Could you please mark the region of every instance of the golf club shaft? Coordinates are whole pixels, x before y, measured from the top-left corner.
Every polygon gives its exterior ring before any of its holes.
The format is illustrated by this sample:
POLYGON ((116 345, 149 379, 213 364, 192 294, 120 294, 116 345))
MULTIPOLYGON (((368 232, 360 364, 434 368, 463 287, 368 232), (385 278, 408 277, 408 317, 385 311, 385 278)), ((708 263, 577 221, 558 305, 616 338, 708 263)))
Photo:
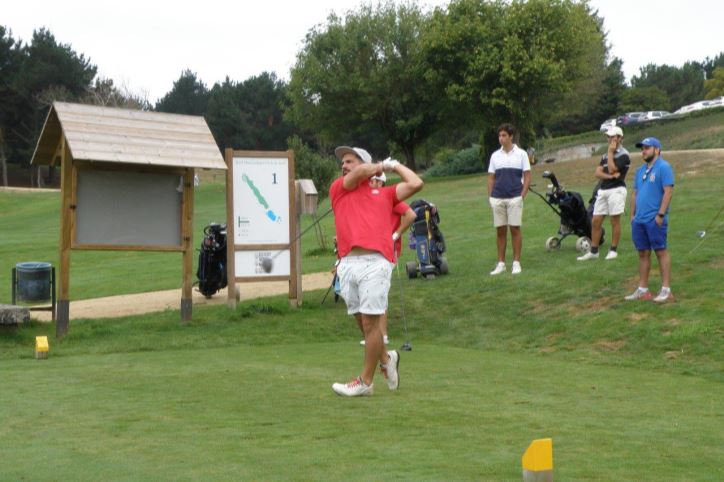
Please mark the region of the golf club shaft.
MULTIPOLYGON (((409 338, 406 319, 404 295, 402 285, 399 268, 399 261, 395 254, 396 262, 397 282, 398 282, 400 294, 400 298, 401 312, 403 324, 403 329, 406 343, 409 344, 409 338)), ((397 253, 394 250, 394 242, 393 245, 393 253, 397 253)))
POLYGON ((274 255, 269 258, 271 262, 282 253, 286 250, 291 248, 292 244, 293 244, 311 229, 316 225, 325 217, 333 211, 331 206, 324 214, 316 219, 311 225, 306 228, 298 235, 287 245, 283 248, 277 251, 274 255))

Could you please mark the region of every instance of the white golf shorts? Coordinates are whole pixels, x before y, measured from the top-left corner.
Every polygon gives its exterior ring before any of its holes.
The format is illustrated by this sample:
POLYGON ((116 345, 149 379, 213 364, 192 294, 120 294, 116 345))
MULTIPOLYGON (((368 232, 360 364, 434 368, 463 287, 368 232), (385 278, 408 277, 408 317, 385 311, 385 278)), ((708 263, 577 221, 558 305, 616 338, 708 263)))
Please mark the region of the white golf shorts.
POLYGON ((353 315, 358 313, 372 315, 380 315, 386 312, 388 304, 388 295, 393 264, 380 254, 376 253, 354 256, 347 255, 341 259, 337 268, 341 289, 341 295, 346 302, 348 314, 353 315))
POLYGON ((523 198, 519 196, 512 198, 496 198, 490 197, 489 200, 493 213, 494 226, 497 227, 509 225, 510 226, 522 226, 523 202, 523 198))
POLYGON ((603 190, 599 190, 594 207, 593 216, 605 215, 614 216, 623 214, 625 209, 627 191, 625 187, 621 186, 619 187, 603 190))

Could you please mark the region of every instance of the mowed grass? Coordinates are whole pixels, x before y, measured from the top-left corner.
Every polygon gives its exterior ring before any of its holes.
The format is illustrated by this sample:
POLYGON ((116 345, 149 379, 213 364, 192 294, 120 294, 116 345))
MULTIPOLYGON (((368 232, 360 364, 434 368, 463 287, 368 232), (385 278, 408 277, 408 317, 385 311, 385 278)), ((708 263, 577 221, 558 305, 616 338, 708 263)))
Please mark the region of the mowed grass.
POLYGON ((251 346, 59 357, 40 363, 28 359, 0 369, 5 384, 0 399, 4 407, 0 443, 4 461, 0 469, 3 480, 444 480, 520 480, 520 455, 533 438, 552 436, 554 441, 555 472, 557 480, 716 480, 720 478, 721 432, 721 386, 713 387, 703 379, 639 369, 602 368, 521 354, 470 350, 418 343, 413 352, 403 354, 401 388, 391 393, 380 379, 373 398, 343 399, 331 394, 330 381, 344 378, 360 360, 360 349, 351 342, 251 346))
MULTIPOLYGON (((538 197, 525 199, 523 275, 488 276, 495 261, 495 238, 482 175, 428 181, 421 196, 439 205, 452 274, 430 281, 405 279, 404 262, 414 257, 406 248, 399 279, 395 273, 390 296, 390 334, 396 347, 403 341, 401 314, 403 302, 413 350, 402 357, 402 386, 391 394, 379 377, 374 398, 348 400, 334 396, 329 386, 358 374, 362 359, 358 331, 341 303, 321 302, 324 291, 308 292, 301 310, 290 309, 283 296, 243 303, 234 312, 223 306, 195 308, 193 322, 181 326, 177 310, 112 320, 73 320, 67 338, 54 340, 54 325, 36 324, 0 334, 0 479, 113 479, 370 480, 520 480, 520 456, 533 438, 553 437, 556 480, 721 480, 724 454, 722 279, 722 218, 713 219, 721 207, 722 153, 663 155, 673 163, 677 176, 669 237, 673 266, 672 286, 678 302, 662 306, 621 300, 636 285, 637 261, 626 222, 618 260, 577 263, 573 238, 566 239, 560 251, 545 252, 545 239, 556 234, 558 219, 538 197), (33 338, 40 334, 50 335, 51 355, 47 362, 32 359, 33 338), (695 235, 707 228, 705 239, 695 235)), ((73 260, 87 256, 87 265, 73 264, 71 297, 91 297, 100 283, 108 295, 180 284, 180 255, 168 255, 178 274, 140 257, 110 264, 115 253, 73 253, 73 260)), ((57 221, 42 221, 57 200, 1 194, 2 235, 14 241, 0 244, 0 274, 4 277, 13 263, 56 251, 57 221), (6 227, 8 218, 16 228, 30 219, 39 220, 32 237, 6 227)), ((553 169, 566 187, 590 196, 596 159, 534 167, 535 188, 544 191, 543 168, 553 169)), ((196 227, 223 216, 223 193, 211 183, 198 189, 196 227)), ((304 255, 305 272, 329 269, 332 254, 304 255)), ((302 240, 305 253, 318 253, 312 231, 302 240)), ((659 288, 658 266, 654 261, 651 289, 659 288)), ((329 236, 334 231, 331 216, 321 223, 329 236)))

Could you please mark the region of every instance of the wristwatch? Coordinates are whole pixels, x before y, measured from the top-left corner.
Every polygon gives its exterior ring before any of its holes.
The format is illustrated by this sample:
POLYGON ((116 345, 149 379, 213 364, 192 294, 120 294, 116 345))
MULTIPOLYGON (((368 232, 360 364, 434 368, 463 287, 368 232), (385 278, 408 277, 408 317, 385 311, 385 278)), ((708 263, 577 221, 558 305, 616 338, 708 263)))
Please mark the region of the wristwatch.
POLYGON ((665 213, 657 213, 658 218, 659 217, 663 217, 661 218, 665 217, 665 213))

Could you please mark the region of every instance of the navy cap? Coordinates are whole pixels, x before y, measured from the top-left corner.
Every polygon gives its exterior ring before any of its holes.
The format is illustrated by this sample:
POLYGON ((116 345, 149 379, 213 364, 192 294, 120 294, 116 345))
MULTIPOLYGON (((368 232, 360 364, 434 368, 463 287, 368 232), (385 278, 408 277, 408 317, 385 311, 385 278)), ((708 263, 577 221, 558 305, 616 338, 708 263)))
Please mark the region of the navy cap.
POLYGON ((652 146, 658 149, 661 149, 661 144, 659 140, 657 138, 653 137, 647 137, 641 141, 637 143, 636 142, 636 147, 639 148, 646 146, 646 147, 650 147, 652 146))

